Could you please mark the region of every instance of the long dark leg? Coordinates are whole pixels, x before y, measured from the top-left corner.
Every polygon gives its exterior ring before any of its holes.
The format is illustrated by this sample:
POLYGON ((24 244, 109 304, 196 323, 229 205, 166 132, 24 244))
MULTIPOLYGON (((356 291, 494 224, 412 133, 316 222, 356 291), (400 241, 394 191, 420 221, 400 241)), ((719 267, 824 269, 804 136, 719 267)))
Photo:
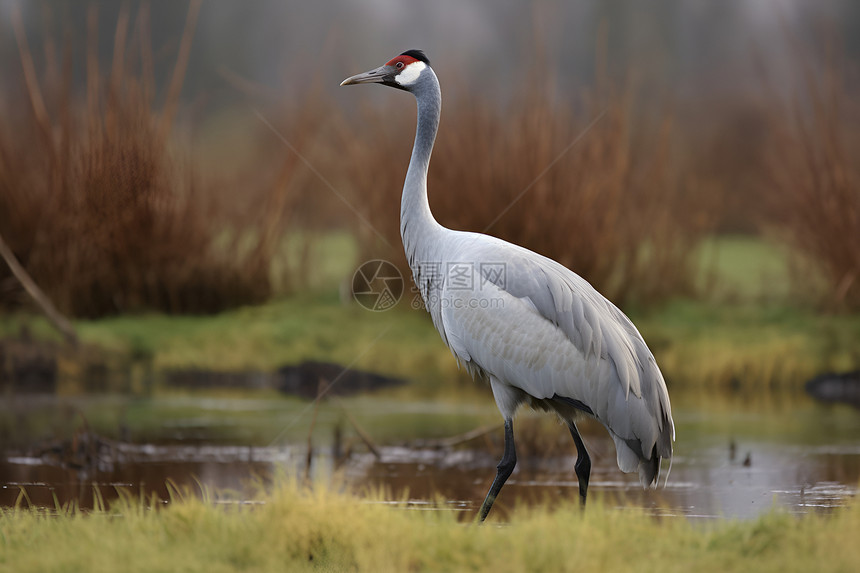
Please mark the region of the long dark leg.
POLYGON ((505 445, 504 454, 501 460, 497 466, 497 474, 481 507, 479 513, 480 521, 484 521, 488 514, 496 498, 505 482, 511 474, 516 464, 516 456, 513 432, 511 419, 506 419, 504 424, 505 438, 505 445))
POLYGON ((574 422, 569 422, 568 426, 576 446, 578 455, 575 465, 575 471, 578 478, 581 504, 583 506, 585 505, 587 492, 591 469, 591 461, 585 446, 574 422))

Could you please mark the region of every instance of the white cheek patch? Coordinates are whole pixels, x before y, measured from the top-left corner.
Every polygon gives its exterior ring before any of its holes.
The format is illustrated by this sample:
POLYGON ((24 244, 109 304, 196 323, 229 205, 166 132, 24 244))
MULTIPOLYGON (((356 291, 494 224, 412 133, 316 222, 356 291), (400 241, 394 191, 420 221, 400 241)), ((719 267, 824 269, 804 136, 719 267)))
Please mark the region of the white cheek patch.
POLYGON ((407 86, 412 84, 417 80, 421 73, 426 67, 425 63, 420 61, 416 61, 407 66, 395 77, 395 81, 402 86, 407 86))

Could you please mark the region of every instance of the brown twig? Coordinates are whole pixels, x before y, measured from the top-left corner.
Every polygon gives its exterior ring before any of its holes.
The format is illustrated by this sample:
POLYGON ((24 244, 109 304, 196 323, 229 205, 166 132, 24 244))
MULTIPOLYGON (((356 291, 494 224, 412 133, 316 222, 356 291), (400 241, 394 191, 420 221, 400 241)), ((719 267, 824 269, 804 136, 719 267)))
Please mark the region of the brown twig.
POLYGON ((382 456, 380 452, 367 432, 366 433, 354 418, 340 399, 335 396, 332 396, 336 401, 348 420, 355 430, 357 434, 366 445, 377 460, 380 460, 382 456))
POLYGON ((202 0, 193 0, 190 4, 176 62, 169 86, 163 114, 159 132, 162 141, 166 140, 172 124, 178 105, 179 98, 187 68, 191 45, 202 0))
POLYGON ((86 68, 87 104, 87 110, 90 120, 93 121, 98 116, 99 102, 99 72, 98 49, 98 10, 95 4, 91 4, 88 9, 87 16, 87 45, 86 68))
POLYGON ((57 309, 20 264, 12 251, 0 235, 0 255, 6 262, 13 274, 36 303, 49 320, 60 332, 69 344, 76 345, 78 340, 74 327, 57 309))
POLYGON ((19 50, 20 58, 26 86, 33 112, 43 138, 45 139, 45 145, 48 149, 55 164, 57 159, 56 154, 56 149, 53 143, 52 132, 52 125, 39 84, 31 51, 28 43, 19 5, 14 3, 11 16, 14 31, 19 50))

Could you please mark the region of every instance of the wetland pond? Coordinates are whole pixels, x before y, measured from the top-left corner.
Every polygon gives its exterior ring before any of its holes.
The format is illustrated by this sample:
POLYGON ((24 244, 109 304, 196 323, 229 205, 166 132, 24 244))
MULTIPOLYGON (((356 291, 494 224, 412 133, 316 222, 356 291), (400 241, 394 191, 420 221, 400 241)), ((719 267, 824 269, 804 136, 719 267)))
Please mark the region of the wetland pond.
MULTIPOLYGON (((358 491, 382 491, 391 502, 408 500, 408 507, 449 509, 471 517, 484 498, 503 448, 501 421, 488 389, 485 396, 475 390, 460 397, 411 399, 386 392, 314 403, 272 394, 188 393, 150 397, 106 396, 5 395, 0 408, 0 507, 20 503, 52 508, 71 502, 85 508, 94 506, 94 496, 109 501, 124 493, 169 499, 168 484, 198 492, 204 489, 226 504, 253 500, 260 487, 286 475, 328 480, 335 476, 358 491)), ((797 514, 834 509, 856 495, 860 471, 860 411, 849 406, 820 404, 801 392, 743 394, 672 392, 676 430, 675 456, 667 484, 654 490, 643 491, 635 474, 624 474, 616 467, 614 446, 603 428, 593 421, 580 425, 593 462, 589 494, 613 506, 642 508, 656 515, 678 515, 696 519, 756 517, 776 506, 797 514)), ((577 498, 578 486, 573 470, 576 451, 567 431, 550 416, 523 411, 514 424, 519 463, 493 508, 502 515, 518 504, 577 498)))

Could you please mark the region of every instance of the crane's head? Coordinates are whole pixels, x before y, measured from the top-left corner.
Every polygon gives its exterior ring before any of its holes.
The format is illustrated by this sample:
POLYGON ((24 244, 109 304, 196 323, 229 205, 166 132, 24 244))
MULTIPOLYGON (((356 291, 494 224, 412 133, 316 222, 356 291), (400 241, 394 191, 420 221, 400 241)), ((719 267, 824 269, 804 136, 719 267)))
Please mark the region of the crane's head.
POLYGON ((349 85, 367 83, 380 83, 392 87, 409 91, 415 86, 425 69, 429 69, 430 63, 426 55, 420 50, 409 50, 392 59, 384 65, 373 70, 350 77, 343 81, 341 85, 349 85))

